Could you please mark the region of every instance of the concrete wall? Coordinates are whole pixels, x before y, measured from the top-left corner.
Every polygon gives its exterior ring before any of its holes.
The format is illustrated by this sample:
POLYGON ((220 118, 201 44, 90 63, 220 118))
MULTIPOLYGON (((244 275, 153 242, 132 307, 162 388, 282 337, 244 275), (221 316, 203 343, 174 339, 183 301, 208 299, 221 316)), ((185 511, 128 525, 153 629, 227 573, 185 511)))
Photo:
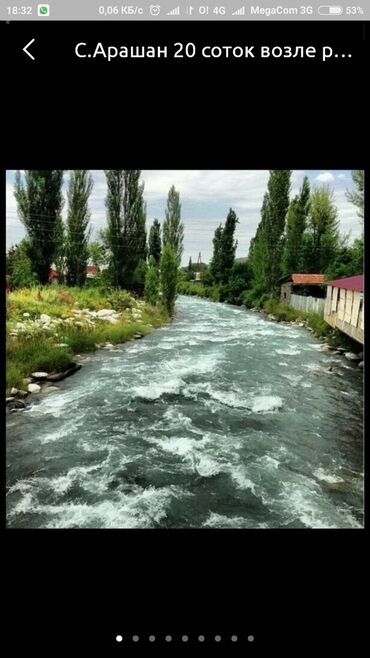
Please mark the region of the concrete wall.
POLYGON ((281 287, 280 301, 284 303, 290 304, 292 286, 292 282, 289 282, 282 284, 281 287))
POLYGON ((360 343, 364 345, 364 303, 362 293, 350 290, 328 286, 326 300, 325 299, 324 317, 325 321, 333 327, 342 331, 360 343))
POLYGON ((315 297, 292 294, 290 298, 290 305, 297 310, 316 313, 323 314, 324 310, 325 300, 320 298, 315 297))

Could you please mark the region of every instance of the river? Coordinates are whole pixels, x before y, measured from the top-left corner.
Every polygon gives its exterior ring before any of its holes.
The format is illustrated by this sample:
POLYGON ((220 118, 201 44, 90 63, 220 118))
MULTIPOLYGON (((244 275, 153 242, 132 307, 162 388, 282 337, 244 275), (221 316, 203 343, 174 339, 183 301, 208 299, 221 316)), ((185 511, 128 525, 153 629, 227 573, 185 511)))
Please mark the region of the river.
POLYGON ((121 345, 116 351, 103 350, 88 356, 80 372, 58 384, 60 390, 43 394, 30 410, 7 416, 7 527, 41 528, 363 528, 363 374, 344 358, 322 350, 322 343, 303 328, 273 323, 252 311, 193 298, 179 297, 174 322, 153 332, 146 338, 121 345))

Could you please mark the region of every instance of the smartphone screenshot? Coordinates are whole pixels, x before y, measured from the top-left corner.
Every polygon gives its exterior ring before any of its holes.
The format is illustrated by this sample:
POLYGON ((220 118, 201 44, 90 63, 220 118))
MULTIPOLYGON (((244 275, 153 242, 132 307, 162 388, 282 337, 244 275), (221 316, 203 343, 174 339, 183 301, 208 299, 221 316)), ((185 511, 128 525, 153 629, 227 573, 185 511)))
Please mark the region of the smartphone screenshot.
POLYGON ((3 117, 2 128, 4 212, 3 251, 6 286, 4 298, 4 514, 6 639, 14 653, 81 655, 295 655, 343 651, 356 656, 363 641, 363 571, 365 566, 364 325, 365 127, 369 116, 367 53, 368 3, 270 2, 147 0, 31 2, 1 3, 3 117))

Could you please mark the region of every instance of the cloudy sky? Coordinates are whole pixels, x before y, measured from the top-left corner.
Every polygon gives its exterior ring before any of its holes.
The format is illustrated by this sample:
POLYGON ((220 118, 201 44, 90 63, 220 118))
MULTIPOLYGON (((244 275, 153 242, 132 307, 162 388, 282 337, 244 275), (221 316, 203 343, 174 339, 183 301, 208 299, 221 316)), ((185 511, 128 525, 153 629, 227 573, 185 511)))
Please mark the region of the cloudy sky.
MULTIPOLYGON (((151 170, 142 170, 142 178, 145 184, 144 194, 147 205, 147 227, 149 228, 154 218, 163 221, 168 191, 172 184, 179 191, 182 210, 182 220, 185 227, 183 265, 187 264, 190 256, 196 261, 200 251, 204 262, 208 262, 212 255, 212 241, 214 232, 220 222, 225 221, 229 208, 233 208, 240 220, 235 233, 238 242, 237 257, 247 256, 250 240, 254 235, 260 219, 260 211, 264 194, 266 190, 269 172, 261 170, 151 170)), ((357 214, 357 209, 346 199, 345 192, 354 188, 350 171, 334 170, 332 171, 293 171, 292 177, 291 198, 297 193, 305 174, 309 178, 311 185, 329 184, 334 190, 334 200, 337 207, 341 231, 350 234, 350 240, 360 236, 362 231, 357 214)), ((106 187, 104 171, 92 171, 94 185, 90 200, 92 236, 97 237, 99 230, 106 225, 106 212, 105 205, 106 187)), ((20 241, 25 234, 23 226, 18 219, 16 203, 13 195, 14 183, 14 171, 7 171, 6 203, 6 238, 7 248, 20 241)), ((64 192, 65 192, 70 172, 66 172, 64 180, 64 192)), ((63 215, 66 215, 67 205, 65 201, 63 215)))

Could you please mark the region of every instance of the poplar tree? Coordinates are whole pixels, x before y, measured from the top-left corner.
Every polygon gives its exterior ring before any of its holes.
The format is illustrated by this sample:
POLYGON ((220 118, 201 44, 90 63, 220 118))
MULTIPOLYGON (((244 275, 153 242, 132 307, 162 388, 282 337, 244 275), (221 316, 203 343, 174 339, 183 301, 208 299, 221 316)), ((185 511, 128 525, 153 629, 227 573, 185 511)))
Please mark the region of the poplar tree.
POLYGON ((144 183, 140 182, 141 170, 124 170, 123 228, 123 257, 124 255, 122 274, 121 285, 128 288, 138 287, 143 288, 145 277, 145 266, 147 254, 146 237, 146 208, 143 197, 144 183))
POLYGON ((178 266, 180 264, 183 251, 183 247, 184 227, 181 221, 181 213, 180 194, 176 191, 174 186, 172 186, 169 191, 165 213, 165 219, 163 223, 163 246, 168 245, 173 249, 177 257, 178 266))
POLYGON ((281 275, 281 271, 283 247, 283 238, 286 216, 289 204, 289 198, 291 170, 271 170, 268 185, 268 194, 264 232, 266 241, 266 279, 267 291, 271 297, 277 294, 278 290, 278 286, 277 282, 281 275))
POLYGON ((222 234, 222 225, 220 224, 215 231, 213 241, 213 256, 210 265, 210 273, 215 282, 217 283, 220 281, 221 261, 221 256, 222 234))
POLYGON ((71 172, 67 196, 68 202, 66 256, 67 280, 68 285, 73 286, 83 286, 86 280, 86 271, 89 254, 88 247, 88 242, 91 231, 88 226, 89 225, 90 215, 88 204, 93 185, 92 177, 88 170, 76 170, 71 172))
POLYGON ((124 255, 123 227, 124 219, 124 170, 105 170, 107 185, 107 194, 105 203, 107 210, 107 228, 103 235, 105 242, 110 254, 109 263, 109 270, 113 286, 118 287, 122 282, 122 275, 124 255))
POLYGON ((161 242, 160 223, 158 219, 154 219, 153 223, 150 229, 149 236, 149 244, 148 257, 152 256, 154 258, 155 264, 159 265, 161 254, 161 242))
POLYGON ((305 176, 299 194, 294 197, 289 206, 287 217, 287 221, 285 241, 285 245, 283 263, 283 267, 285 274, 300 272, 303 265, 302 259, 303 255, 303 237, 307 224, 307 219, 309 210, 310 198, 310 186, 307 176, 305 176))
POLYGON ((346 196, 348 200, 358 207, 358 215, 363 222, 364 216, 364 170, 354 170, 350 173, 352 174, 352 179, 355 185, 356 190, 346 192, 346 196))
POLYGON ((225 224, 221 234, 221 242, 219 256, 219 281, 222 283, 227 283, 235 260, 235 254, 237 246, 237 241, 234 241, 234 234, 236 225, 239 221, 234 211, 230 208, 225 224))
POLYGON ((310 210, 308 218, 308 224, 304 242, 306 271, 313 273, 324 273, 335 259, 341 244, 339 229, 338 211, 333 202, 333 190, 328 186, 324 186, 314 188, 311 196, 310 210))
POLYGON ((161 283, 162 299, 169 316, 173 315, 174 311, 177 287, 178 269, 178 256, 170 245, 166 244, 163 250, 160 263, 160 273, 161 283))
POLYGON ((50 267, 53 260, 57 245, 58 233, 55 229, 57 223, 60 218, 63 205, 62 188, 64 170, 27 170, 23 180, 20 172, 16 171, 14 194, 17 204, 19 218, 25 227, 28 240, 28 255, 32 264, 32 269, 38 277, 41 284, 48 284, 50 267))

